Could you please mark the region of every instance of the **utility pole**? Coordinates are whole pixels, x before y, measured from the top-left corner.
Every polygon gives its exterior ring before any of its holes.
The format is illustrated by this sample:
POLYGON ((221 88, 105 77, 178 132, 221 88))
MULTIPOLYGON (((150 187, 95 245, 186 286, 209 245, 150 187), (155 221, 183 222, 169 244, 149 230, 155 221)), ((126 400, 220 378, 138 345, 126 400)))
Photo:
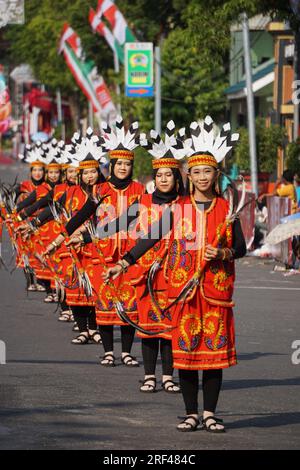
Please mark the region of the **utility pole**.
POLYGON ((64 140, 65 140, 65 132, 63 120, 62 105, 61 94, 60 89, 57 89, 56 94, 57 113, 58 126, 61 126, 61 139, 64 140))
POLYGON ((155 49, 155 129, 160 135, 161 131, 161 61, 160 46, 156 46, 155 49))
MULTIPOLYGON (((114 51, 114 69, 116 74, 118 75, 120 71, 119 60, 118 56, 116 51, 114 51)), ((117 105, 117 111, 120 116, 121 114, 121 110, 120 97, 121 95, 120 88, 119 84, 117 84, 116 89, 116 91, 118 98, 119 101, 117 105)))
POLYGON ((92 128, 93 128, 93 116, 94 118, 93 106, 90 100, 88 100, 88 126, 92 128))
MULTIPOLYGON (((300 75, 299 71, 300 63, 299 57, 300 51, 300 32, 298 27, 296 32, 295 30, 294 36, 295 34, 294 51, 294 80, 297 84, 297 89, 298 87, 298 80, 300 80, 300 75)), ((299 121, 299 106, 298 99, 294 99, 294 117, 293 136, 293 140, 296 141, 298 137, 299 121)))
POLYGON ((243 42, 244 51, 245 67, 246 75, 247 97, 247 108, 248 122, 249 140, 250 152, 251 174, 251 182, 253 192, 257 197, 258 193, 257 163, 256 146, 255 116, 254 105, 254 101, 252 85, 252 70, 250 52, 249 29, 248 18, 246 13, 243 13, 242 18, 243 42))
MULTIPOLYGON (((293 12, 297 19, 296 25, 294 27, 294 38, 295 36, 294 43, 294 80, 298 88, 298 80, 300 80, 300 23, 299 25, 300 19, 300 0, 290 0, 290 6, 293 12)), ((293 140, 296 141, 298 137, 299 125, 299 106, 298 99, 295 99, 294 106, 294 119, 293 136, 293 140)))

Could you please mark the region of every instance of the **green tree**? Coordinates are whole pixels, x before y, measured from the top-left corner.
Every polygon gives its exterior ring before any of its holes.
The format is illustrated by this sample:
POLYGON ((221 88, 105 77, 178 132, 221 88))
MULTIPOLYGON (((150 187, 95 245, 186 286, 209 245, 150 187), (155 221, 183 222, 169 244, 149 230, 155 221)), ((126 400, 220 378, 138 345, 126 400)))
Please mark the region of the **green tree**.
POLYGON ((286 167, 289 169, 293 171, 300 177, 300 138, 298 138, 296 142, 291 142, 287 145, 286 152, 286 167))
MULTIPOLYGON (((276 169, 278 148, 282 147, 286 134, 286 130, 277 125, 271 125, 266 128, 265 119, 263 118, 256 118, 256 144, 258 171, 271 173, 276 169)), ((232 162, 237 164, 240 169, 246 172, 250 172, 249 134, 247 128, 240 128, 238 131, 240 134, 239 142, 235 150, 232 162)))
MULTIPOLYGON (((231 24, 239 19, 241 13, 245 11, 251 16, 258 13, 269 13, 290 20, 294 26, 297 22, 286 0, 154 0, 117 0, 116 4, 121 10, 138 40, 149 41, 162 45, 162 127, 172 117, 179 126, 185 125, 209 112, 216 120, 225 121, 226 99, 223 92, 228 83, 228 72, 231 24)), ((4 34, 10 45, 10 61, 16 64, 27 62, 32 66, 36 78, 53 92, 59 87, 63 94, 75 102, 80 98, 82 105, 86 107, 86 100, 77 85, 62 56, 57 55, 58 43, 63 23, 68 22, 80 36, 88 60, 93 60, 104 77, 116 102, 118 98, 115 94, 115 84, 120 83, 122 92, 120 99, 124 116, 140 120, 146 131, 154 125, 154 99, 134 99, 124 97, 124 76, 122 68, 118 78, 115 74, 113 66, 113 55, 104 38, 92 32, 88 19, 89 7, 97 7, 97 0, 31 0, 25 2, 25 25, 16 26, 10 25, 4 28, 4 34)))

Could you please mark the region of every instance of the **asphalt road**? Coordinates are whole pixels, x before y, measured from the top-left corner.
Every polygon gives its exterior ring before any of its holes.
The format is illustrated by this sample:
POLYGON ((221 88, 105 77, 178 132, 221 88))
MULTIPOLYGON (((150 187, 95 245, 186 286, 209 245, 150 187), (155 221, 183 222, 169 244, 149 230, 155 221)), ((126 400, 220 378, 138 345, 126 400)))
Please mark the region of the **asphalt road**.
MULTIPOLYGON (((224 372, 224 381, 217 413, 226 422, 227 434, 215 435, 200 431, 193 433, 180 433, 176 430, 177 416, 185 414, 181 395, 170 395, 162 391, 152 394, 140 394, 138 381, 143 378, 143 367, 128 369, 118 361, 118 366, 112 369, 99 366, 99 356, 104 351, 97 345, 73 346, 70 342, 73 336, 70 325, 58 322, 54 307, 43 303, 43 293, 25 293, 23 272, 15 271, 12 275, 0 270, 0 339, 6 343, 7 363, 0 366, 0 449, 93 449, 114 450, 118 449, 175 450, 218 449, 300 449, 300 365, 292 364, 292 343, 300 338, 300 275, 285 277, 280 272, 272 272, 273 263, 246 258, 237 262, 236 303, 235 313, 237 345, 239 364, 224 372)), ((18 168, 13 165, 9 167, 0 167, 0 179, 12 180, 18 168)), ((141 362, 140 342, 136 340, 132 351, 141 362)), ((4 240, 4 256, 7 261, 10 256, 10 245, 4 240)), ((116 329, 116 356, 120 357, 120 336, 116 329)), ((157 376, 160 380, 161 367, 159 363, 157 376)))

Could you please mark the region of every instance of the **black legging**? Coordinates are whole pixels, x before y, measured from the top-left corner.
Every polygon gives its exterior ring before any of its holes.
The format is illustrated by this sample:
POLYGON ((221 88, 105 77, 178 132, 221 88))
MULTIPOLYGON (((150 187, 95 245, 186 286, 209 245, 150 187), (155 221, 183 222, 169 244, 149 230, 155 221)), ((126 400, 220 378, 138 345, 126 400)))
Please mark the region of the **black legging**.
POLYGON ((171 341, 163 338, 142 338, 142 353, 145 371, 145 375, 155 375, 156 364, 159 350, 159 345, 161 355, 163 375, 173 376, 173 364, 172 349, 172 345, 171 341))
MULTIPOLYGON (((114 329, 113 325, 100 325, 99 328, 100 333, 103 344, 104 350, 106 352, 114 350, 114 329)), ((135 328, 129 325, 123 325, 119 328, 121 328, 121 336, 122 352, 130 353, 134 339, 135 332, 135 328)))
POLYGON ((52 294, 53 292, 51 288, 51 282, 50 280, 40 279, 39 278, 39 283, 45 287, 47 295, 52 294))
POLYGON ((34 285, 36 281, 35 278, 34 274, 32 272, 26 273, 25 269, 23 269, 24 274, 26 279, 27 289, 29 286, 30 285, 34 285))
POLYGON ((89 330, 97 330, 96 318, 95 307, 89 306, 72 306, 72 310, 74 317, 74 319, 78 326, 80 332, 85 332, 89 330))
MULTIPOLYGON (((179 370, 179 377, 180 385, 186 409, 186 414, 198 414, 198 397, 199 379, 198 370, 179 370)), ((222 383, 222 369, 212 369, 203 371, 202 381, 203 399, 203 405, 205 411, 215 412, 221 387, 222 383)))
POLYGON ((69 307, 66 301, 67 300, 64 300, 60 303, 62 311, 66 311, 69 310, 69 307))

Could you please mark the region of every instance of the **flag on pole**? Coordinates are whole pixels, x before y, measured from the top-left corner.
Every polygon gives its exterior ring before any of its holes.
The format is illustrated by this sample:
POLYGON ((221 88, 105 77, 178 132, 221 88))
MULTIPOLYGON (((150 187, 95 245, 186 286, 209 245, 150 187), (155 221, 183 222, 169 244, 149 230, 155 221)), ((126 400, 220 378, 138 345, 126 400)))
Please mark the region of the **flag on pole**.
POLYGON ((76 56, 80 59, 83 57, 83 52, 82 50, 80 37, 77 34, 68 24, 69 23, 65 23, 63 27, 63 29, 60 40, 59 52, 62 53, 63 49, 66 42, 72 49, 76 56))
POLYGON ((107 119, 111 113, 116 114, 116 109, 113 103, 108 89, 104 81, 103 77, 98 74, 97 68, 92 61, 86 61, 82 50, 80 37, 76 33, 68 24, 64 24, 59 47, 59 52, 64 54, 64 57, 77 83, 87 98, 92 104, 94 112, 99 113, 103 119, 107 119))
POLYGON ((101 19, 101 15, 100 17, 92 8, 90 8, 89 16, 89 20, 92 28, 94 32, 97 32, 104 37, 114 53, 118 56, 119 61, 123 64, 124 62, 124 51, 122 46, 118 42, 115 38, 110 30, 101 19))
POLYGON ((123 48, 126 42, 135 42, 137 41, 134 35, 130 29, 124 17, 120 11, 114 3, 110 0, 99 0, 96 13, 100 19, 103 15, 107 19, 111 26, 113 35, 114 37, 123 48))

